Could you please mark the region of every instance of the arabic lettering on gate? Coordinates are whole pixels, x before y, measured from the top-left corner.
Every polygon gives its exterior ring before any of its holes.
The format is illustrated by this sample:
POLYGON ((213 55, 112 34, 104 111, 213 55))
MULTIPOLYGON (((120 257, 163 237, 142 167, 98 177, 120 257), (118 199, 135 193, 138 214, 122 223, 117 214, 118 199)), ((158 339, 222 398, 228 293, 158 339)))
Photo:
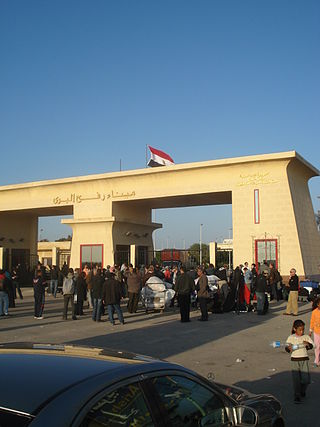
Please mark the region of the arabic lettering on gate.
POLYGON ((237 183, 237 186, 260 185, 263 184, 273 184, 278 182, 278 180, 274 179, 270 174, 270 172, 256 172, 258 173, 248 174, 240 174, 240 177, 241 181, 237 183))
POLYGON ((124 198, 134 197, 136 195, 135 191, 127 192, 119 192, 112 190, 111 193, 104 194, 104 193, 97 192, 93 195, 88 196, 84 196, 81 194, 75 193, 71 193, 68 197, 64 198, 57 196, 53 198, 53 202, 55 205, 66 204, 75 204, 75 203, 79 204, 83 202, 89 201, 96 200, 104 201, 109 199, 124 198))

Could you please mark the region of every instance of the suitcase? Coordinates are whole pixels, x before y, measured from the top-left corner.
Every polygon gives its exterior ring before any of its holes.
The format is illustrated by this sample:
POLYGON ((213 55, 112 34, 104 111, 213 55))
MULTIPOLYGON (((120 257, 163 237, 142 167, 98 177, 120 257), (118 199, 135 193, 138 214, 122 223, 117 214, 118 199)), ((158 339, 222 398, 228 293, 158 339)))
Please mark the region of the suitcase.
POLYGON ((299 291, 298 292, 298 301, 307 302, 309 297, 309 290, 307 288, 301 287, 299 291))

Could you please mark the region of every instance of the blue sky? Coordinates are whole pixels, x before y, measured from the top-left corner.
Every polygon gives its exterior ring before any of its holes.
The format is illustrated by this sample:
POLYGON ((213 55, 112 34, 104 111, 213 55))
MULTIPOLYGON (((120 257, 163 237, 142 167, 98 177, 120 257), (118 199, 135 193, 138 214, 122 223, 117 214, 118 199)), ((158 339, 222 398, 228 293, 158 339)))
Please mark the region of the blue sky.
MULTIPOLYGON (((142 168, 145 164, 145 143, 168 152, 179 163, 295 149, 320 169, 319 138, 320 133, 319 88, 320 62, 320 2, 295 0, 193 0, 146 1, 70 0, 1 0, 0 5, 0 43, 1 47, 0 88, 1 145, 2 149, 1 185, 119 170, 120 157, 124 169, 142 168)), ((156 219, 164 224, 164 230, 158 231, 157 241, 165 246, 170 235, 170 246, 181 247, 185 238, 187 245, 199 239, 199 224, 204 223, 203 236, 204 242, 228 236, 228 229, 232 226, 231 206, 156 211, 156 219)), ((41 220, 42 237, 52 239, 69 233, 69 227, 58 227, 59 219, 41 220)), ((309 183, 315 210, 320 209, 320 178, 315 178, 309 183)))

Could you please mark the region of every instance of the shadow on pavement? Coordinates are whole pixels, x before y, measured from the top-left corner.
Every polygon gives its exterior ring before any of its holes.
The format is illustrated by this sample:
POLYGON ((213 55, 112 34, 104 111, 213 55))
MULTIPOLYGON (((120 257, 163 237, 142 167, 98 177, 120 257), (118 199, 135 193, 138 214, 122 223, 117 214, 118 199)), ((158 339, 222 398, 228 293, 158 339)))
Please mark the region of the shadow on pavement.
POLYGON ((231 313, 209 315, 209 322, 197 322, 198 317, 193 317, 190 323, 181 323, 177 313, 171 313, 172 315, 176 314, 175 318, 169 317, 165 320, 162 315, 157 316, 160 323, 153 325, 146 325, 139 328, 128 328, 135 321, 126 319, 127 323, 123 326, 117 324, 111 329, 117 333, 110 333, 110 327, 108 330, 104 329, 101 335, 70 341, 71 344, 116 348, 120 350, 149 355, 154 357, 165 358, 181 353, 232 334, 249 329, 269 320, 270 314, 263 316, 258 316, 254 313, 247 313, 238 315, 231 313))
MULTIPOLYGON (((307 395, 302 404, 298 405, 293 403, 293 391, 291 371, 286 371, 253 381, 241 381, 234 384, 256 394, 263 394, 267 393, 272 394, 281 402, 283 409, 283 414, 286 422, 286 426, 295 427, 309 427, 312 425, 317 425, 319 398, 320 376, 320 370, 316 371, 312 368, 310 368, 311 375, 311 383, 307 390, 307 395)), ((290 366, 290 360, 288 360, 288 366, 290 366)), ((310 362, 310 367, 313 365, 310 362)))

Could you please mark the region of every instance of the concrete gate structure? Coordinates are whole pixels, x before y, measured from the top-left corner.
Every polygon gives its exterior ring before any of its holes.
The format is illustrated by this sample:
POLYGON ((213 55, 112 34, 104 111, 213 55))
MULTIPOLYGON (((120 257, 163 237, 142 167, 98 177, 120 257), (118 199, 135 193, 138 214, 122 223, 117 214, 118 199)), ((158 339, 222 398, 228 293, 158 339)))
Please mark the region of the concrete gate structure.
POLYGON ((0 187, 0 264, 10 257, 12 263, 23 253, 31 255, 37 252, 38 216, 73 215, 73 219, 62 219, 63 223, 70 225, 73 232, 70 266, 76 268, 87 262, 97 262, 104 267, 115 262, 115 252, 129 248, 132 262, 139 262, 147 252, 152 252, 152 232, 162 224, 152 223, 151 209, 224 204, 232 204, 234 265, 241 263, 268 260, 274 260, 283 275, 287 275, 291 267, 295 267, 300 276, 315 276, 319 273, 320 241, 307 182, 311 177, 319 176, 319 171, 294 151, 279 153, 249 156, 175 165, 166 167, 152 168, 4 186, 0 187))

